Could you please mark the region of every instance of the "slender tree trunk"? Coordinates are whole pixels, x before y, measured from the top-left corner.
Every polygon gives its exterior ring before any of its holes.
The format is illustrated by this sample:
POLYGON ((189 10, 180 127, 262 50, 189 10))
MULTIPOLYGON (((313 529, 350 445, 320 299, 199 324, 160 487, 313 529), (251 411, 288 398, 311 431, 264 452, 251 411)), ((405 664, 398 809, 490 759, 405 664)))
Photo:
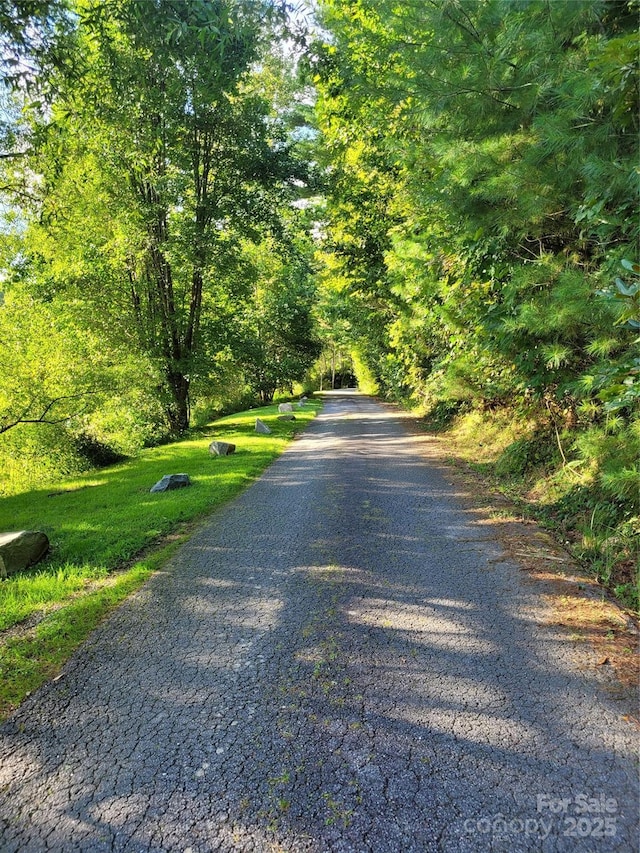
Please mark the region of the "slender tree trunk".
POLYGON ((194 270, 192 283, 190 308, 186 329, 180 330, 171 263, 165 252, 168 235, 168 212, 162 203, 156 188, 146 175, 141 178, 133 173, 132 183, 145 207, 152 214, 147 226, 148 244, 148 260, 147 267, 148 287, 147 292, 148 306, 147 329, 143 329, 142 316, 139 301, 139 295, 133 286, 131 290, 133 305, 147 346, 152 353, 163 361, 170 401, 166 408, 167 422, 172 435, 179 436, 188 429, 190 420, 189 399, 189 380, 182 367, 177 366, 188 362, 193 353, 200 320, 202 293, 202 275, 199 267, 194 270))
POLYGON ((167 408, 167 417, 172 434, 178 436, 182 434, 188 429, 190 420, 189 395, 189 379, 179 371, 167 371, 167 377, 172 399, 167 408))
POLYGON ((336 362, 336 349, 334 344, 332 347, 332 367, 331 365, 332 372, 332 376, 331 385, 332 389, 335 389, 336 362))

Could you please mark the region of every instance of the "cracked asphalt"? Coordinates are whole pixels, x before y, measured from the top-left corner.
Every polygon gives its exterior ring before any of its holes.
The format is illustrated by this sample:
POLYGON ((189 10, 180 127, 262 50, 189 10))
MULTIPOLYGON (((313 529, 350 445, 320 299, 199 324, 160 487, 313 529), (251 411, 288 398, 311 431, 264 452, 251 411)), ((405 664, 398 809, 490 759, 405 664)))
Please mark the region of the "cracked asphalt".
POLYGON ((67 664, 60 679, 33 694, 0 730, 0 850, 4 853, 276 851, 404 852, 415 851, 636 851, 638 842, 637 731, 624 719, 628 700, 614 699, 564 632, 544 623, 549 616, 544 600, 455 494, 443 468, 425 458, 420 442, 388 408, 356 393, 334 393, 313 425, 241 496, 216 513, 159 574, 113 614, 67 664))

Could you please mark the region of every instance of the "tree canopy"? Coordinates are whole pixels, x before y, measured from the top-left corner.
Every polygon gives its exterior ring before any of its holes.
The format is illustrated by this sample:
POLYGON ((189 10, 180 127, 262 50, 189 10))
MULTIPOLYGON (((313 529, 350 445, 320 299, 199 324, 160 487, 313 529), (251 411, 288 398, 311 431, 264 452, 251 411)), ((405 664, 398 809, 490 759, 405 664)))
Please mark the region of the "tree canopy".
POLYGON ((550 436, 567 471, 587 475, 625 524, 638 523, 639 280, 637 0, 319 0, 313 16, 305 4, 250 0, 0 0, 4 84, 0 188, 3 194, 0 260, 5 298, 0 320, 5 329, 0 419, 6 447, 35 429, 65 431, 75 441, 84 435, 127 453, 134 445, 181 433, 215 407, 291 391, 295 382, 348 382, 355 371, 361 386, 412 406, 518 410, 550 436), (134 410, 128 422, 114 413, 134 410))
POLYGON ((621 261, 634 260, 638 242, 637 191, 638 88, 636 26, 637 3, 462 1, 389 3, 325 2, 322 6, 330 38, 316 42, 309 56, 309 73, 319 91, 319 117, 325 157, 330 165, 328 244, 361 317, 369 311, 383 323, 385 333, 365 319, 369 366, 390 393, 421 393, 426 384, 462 397, 498 398, 515 392, 549 395, 573 405, 584 396, 575 383, 605 367, 599 355, 628 362, 635 331, 616 322, 617 304, 601 295, 602 288, 622 274, 621 261))
POLYGON ((318 157, 327 169, 320 295, 325 318, 339 316, 362 381, 388 397, 430 410, 512 410, 535 426, 535 435, 511 450, 521 470, 555 449, 567 481, 566 506, 585 512, 585 541, 611 542, 619 560, 633 562, 633 538, 639 533, 640 491, 638 411, 640 396, 640 307, 638 189, 639 84, 637 40, 638 1, 583 0, 435 0, 402 2, 324 0, 320 5, 323 30, 307 51, 306 71, 317 91, 318 157))
MULTIPOLYGON (((243 301, 252 297, 253 282, 242 278, 251 262, 251 242, 260 245, 267 239, 288 270, 295 224, 290 205, 306 169, 292 152, 285 123, 274 102, 261 94, 270 74, 270 89, 287 88, 284 78, 275 81, 266 50, 285 24, 282 12, 274 3, 236 0, 196 0, 141 3, 136 0, 80 0, 67 8, 74 24, 67 48, 74 61, 53 65, 42 85, 54 94, 45 101, 33 101, 24 87, 17 87, 24 104, 21 132, 29 144, 6 170, 7 186, 29 188, 26 232, 22 236, 20 276, 13 275, 10 287, 23 287, 35 301, 55 301, 59 312, 75 304, 90 332, 98 334, 108 347, 129 347, 151 374, 140 378, 163 404, 167 429, 178 435, 189 426, 192 387, 203 390, 214 378, 216 355, 245 340, 230 329, 243 301)), ((31 8, 18 4, 6 12, 12 22, 39 20, 44 33, 61 6, 47 3, 31 8)), ((310 333, 296 361, 276 375, 276 385, 301 378, 316 349, 310 333)), ((288 337, 288 319, 280 316, 282 339, 288 337)), ((234 355, 250 363, 248 349, 234 355)))

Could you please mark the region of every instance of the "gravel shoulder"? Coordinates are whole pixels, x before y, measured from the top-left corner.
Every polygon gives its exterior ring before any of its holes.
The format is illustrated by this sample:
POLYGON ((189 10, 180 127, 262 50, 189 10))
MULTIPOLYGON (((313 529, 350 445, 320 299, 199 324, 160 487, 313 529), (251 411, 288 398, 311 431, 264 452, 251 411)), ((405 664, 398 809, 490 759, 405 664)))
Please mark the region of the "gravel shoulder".
POLYGON ((217 513, 150 582, 107 620, 66 666, 61 677, 29 698, 0 730, 0 849, 5 853, 93 851, 315 851, 397 851, 633 851, 638 847, 637 734, 633 696, 611 690, 611 681, 586 645, 572 641, 537 581, 532 582, 476 505, 465 499, 442 463, 425 453, 424 440, 406 428, 400 415, 362 395, 336 392, 311 427, 244 493, 217 513))

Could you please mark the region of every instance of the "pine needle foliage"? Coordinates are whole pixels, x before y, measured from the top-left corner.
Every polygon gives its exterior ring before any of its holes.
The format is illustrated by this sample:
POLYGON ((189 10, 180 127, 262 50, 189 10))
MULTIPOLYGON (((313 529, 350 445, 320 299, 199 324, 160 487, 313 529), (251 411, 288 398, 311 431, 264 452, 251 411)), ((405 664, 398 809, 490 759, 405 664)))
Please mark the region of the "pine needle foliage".
POLYGON ((590 489, 615 509, 606 524, 627 524, 637 509, 639 337, 638 196, 639 89, 637 27, 640 4, 635 0, 611 3, 598 0, 485 0, 473 4, 460 1, 326 0, 320 6, 328 38, 319 38, 308 53, 307 75, 318 91, 317 117, 322 147, 330 167, 325 247, 350 293, 359 294, 350 303, 353 314, 367 319, 352 323, 359 347, 383 394, 429 407, 464 402, 484 410, 508 404, 537 419, 552 446, 563 448, 557 464, 590 471, 590 489), (350 247, 361 246, 357 266, 345 249, 347 233, 350 247), (364 295, 376 318, 362 312, 364 295), (375 186, 375 197, 360 203, 375 186))

